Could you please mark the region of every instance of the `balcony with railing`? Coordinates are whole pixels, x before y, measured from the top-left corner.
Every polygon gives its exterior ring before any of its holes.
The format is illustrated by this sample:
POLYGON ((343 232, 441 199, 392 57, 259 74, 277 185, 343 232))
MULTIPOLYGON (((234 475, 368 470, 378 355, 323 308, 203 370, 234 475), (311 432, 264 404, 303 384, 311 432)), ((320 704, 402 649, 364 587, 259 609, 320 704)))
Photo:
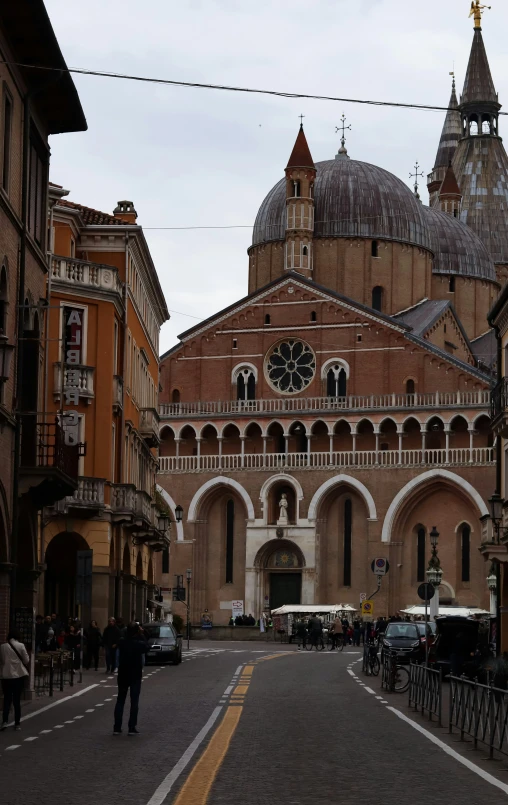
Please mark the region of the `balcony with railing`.
POLYGON ((508 437, 508 377, 503 377, 495 386, 491 393, 490 400, 492 426, 494 433, 503 437, 508 437))
POLYGON ((33 414, 22 416, 21 452, 20 463, 20 495, 29 492, 35 505, 39 508, 52 505, 57 501, 72 495, 78 487, 78 470, 79 456, 83 453, 84 445, 69 445, 65 443, 65 434, 58 422, 39 423, 33 414))
POLYGON ((160 423, 158 411, 154 408, 140 408, 140 421, 139 430, 141 435, 150 447, 157 447, 160 441, 159 430, 160 423))
POLYGON ((81 476, 78 479, 78 487, 73 494, 62 499, 55 504, 55 509, 58 513, 65 514, 72 512, 76 512, 80 517, 93 516, 97 515, 105 506, 104 490, 105 486, 105 479, 81 476))
POLYGON ((61 284, 78 288, 100 290, 122 294, 123 285, 116 268, 108 265, 94 263, 77 259, 57 256, 51 256, 51 279, 53 284, 61 284))
POLYGON ((62 391, 78 391, 79 397, 89 404, 94 397, 94 379, 95 367, 86 366, 77 364, 73 365, 65 364, 62 388, 62 378, 61 363, 57 362, 53 364, 54 368, 54 384, 53 393, 54 401, 59 402, 62 391))
POLYGON ((284 469, 295 470, 326 469, 333 470, 348 468, 364 469, 437 467, 454 466, 495 466, 495 452, 493 447, 470 448, 391 450, 374 450, 360 451, 274 453, 168 456, 160 458, 159 474, 178 473, 257 470, 275 471, 284 469))
POLYGON ((402 394, 366 395, 353 395, 342 397, 286 397, 250 400, 232 400, 228 401, 163 403, 159 407, 161 420, 182 418, 219 417, 235 415, 251 416, 255 415, 292 414, 309 412, 323 414, 345 412, 433 409, 487 408, 490 403, 490 390, 472 390, 467 391, 402 394))

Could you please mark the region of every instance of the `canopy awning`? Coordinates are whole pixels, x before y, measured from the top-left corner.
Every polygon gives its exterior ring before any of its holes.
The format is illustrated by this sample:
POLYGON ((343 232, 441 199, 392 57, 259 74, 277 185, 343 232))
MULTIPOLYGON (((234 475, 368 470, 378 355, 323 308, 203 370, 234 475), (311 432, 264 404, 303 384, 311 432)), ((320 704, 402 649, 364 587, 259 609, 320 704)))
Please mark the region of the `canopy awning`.
POLYGON ((336 612, 353 612, 357 611, 355 608, 348 604, 343 604, 339 603, 334 605, 285 605, 276 609, 272 610, 272 615, 306 614, 328 614, 336 612))
MULTIPOLYGON (((475 607, 447 606, 443 606, 439 605, 439 615, 454 615, 459 617, 484 616, 489 616, 492 614, 485 610, 475 607)), ((415 616, 425 616, 425 605, 414 605, 400 611, 404 613, 415 616)), ((429 606, 426 611, 429 612, 429 606)))

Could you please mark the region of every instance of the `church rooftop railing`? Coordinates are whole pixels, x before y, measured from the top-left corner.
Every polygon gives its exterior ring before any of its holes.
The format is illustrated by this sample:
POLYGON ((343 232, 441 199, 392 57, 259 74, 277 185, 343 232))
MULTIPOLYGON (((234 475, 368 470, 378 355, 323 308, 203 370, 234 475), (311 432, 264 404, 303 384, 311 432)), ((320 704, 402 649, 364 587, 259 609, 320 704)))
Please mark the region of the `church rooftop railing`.
POLYGON ((191 417, 231 415, 238 414, 243 415, 303 412, 356 411, 403 409, 451 408, 464 407, 490 407, 490 390, 471 390, 469 391, 441 392, 406 394, 365 395, 334 398, 328 397, 287 397, 251 400, 236 400, 228 401, 164 403, 160 404, 160 418, 165 419, 191 417))
POLYGON ((495 464, 495 449, 491 447, 475 447, 471 448, 347 451, 291 453, 270 453, 219 455, 168 456, 159 458, 159 473, 215 471, 302 469, 366 468, 448 466, 489 466, 495 464))

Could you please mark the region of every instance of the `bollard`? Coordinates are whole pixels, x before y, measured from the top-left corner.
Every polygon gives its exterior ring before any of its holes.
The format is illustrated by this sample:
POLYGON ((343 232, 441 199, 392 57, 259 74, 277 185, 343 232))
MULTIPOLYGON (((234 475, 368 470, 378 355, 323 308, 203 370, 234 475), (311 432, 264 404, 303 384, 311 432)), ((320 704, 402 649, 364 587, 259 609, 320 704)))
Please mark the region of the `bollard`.
POLYGON ((52 654, 50 658, 49 671, 49 696, 52 697, 53 695, 53 661, 54 659, 52 654))

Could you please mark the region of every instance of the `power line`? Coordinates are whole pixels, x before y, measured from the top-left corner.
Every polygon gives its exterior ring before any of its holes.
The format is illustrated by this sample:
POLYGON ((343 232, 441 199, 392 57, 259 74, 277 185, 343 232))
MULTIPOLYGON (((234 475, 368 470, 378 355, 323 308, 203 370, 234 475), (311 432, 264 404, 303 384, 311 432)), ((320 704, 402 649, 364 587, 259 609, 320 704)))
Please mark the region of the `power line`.
MULTIPOLYGON (((429 111, 457 111, 450 107, 432 105, 404 103, 387 101, 380 101, 298 93, 215 84, 178 81, 174 80, 104 71, 81 68, 60 68, 6 61, 0 61, 3 64, 22 68, 101 77, 188 88, 203 89, 266 95, 294 99, 320 100, 347 103, 429 111)), ((499 112, 500 115, 508 115, 508 112, 499 112)))

